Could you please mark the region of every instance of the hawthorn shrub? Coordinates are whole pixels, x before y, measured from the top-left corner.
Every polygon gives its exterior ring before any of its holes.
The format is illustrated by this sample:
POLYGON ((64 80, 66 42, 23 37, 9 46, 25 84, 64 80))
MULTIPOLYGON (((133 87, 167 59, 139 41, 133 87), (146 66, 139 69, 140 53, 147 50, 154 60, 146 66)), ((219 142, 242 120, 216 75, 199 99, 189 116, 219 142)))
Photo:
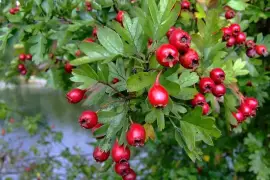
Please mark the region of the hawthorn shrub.
MULTIPOLYGON (((78 117, 78 124, 83 128, 90 129, 98 140, 92 157, 98 162, 106 162, 104 167, 113 167, 116 173, 126 179, 136 179, 136 172, 147 179, 192 178, 199 174, 219 179, 225 174, 231 177, 244 174, 250 171, 256 175, 257 179, 269 179, 269 157, 265 158, 268 147, 264 142, 267 138, 267 134, 247 134, 249 127, 253 125, 252 129, 257 129, 254 121, 258 108, 262 107, 268 97, 269 78, 268 51, 270 47, 270 38, 267 26, 269 14, 268 9, 269 3, 265 1, 254 1, 250 3, 235 0, 209 1, 144 0, 126 1, 100 0, 86 1, 76 0, 54 1, 50 0, 36 1, 30 0, 17 2, 1 2, 4 8, 0 40, 1 40, 2 66, 5 71, 2 80, 12 80, 19 74, 28 78, 33 74, 47 79, 50 86, 67 90, 67 102, 75 104, 79 103, 89 108, 78 117), (149 158, 144 158, 146 171, 133 168, 129 162, 138 147, 145 148, 149 158), (10 55, 6 49, 12 49, 12 56, 16 55, 12 61, 2 58, 10 55), (204 165, 201 160, 209 163, 209 170, 205 171, 204 165), (217 167, 227 167, 224 171, 216 172, 217 167), (186 163, 182 169, 178 170, 182 161, 186 163), (229 164, 234 164, 234 170, 231 170, 229 164), (243 164, 245 158, 251 161, 243 164), (235 135, 243 131, 243 136, 235 135), (244 143, 236 141, 244 139, 244 143)), ((268 132, 267 124, 264 131, 268 132)), ((256 120, 263 121, 263 117, 256 120)))

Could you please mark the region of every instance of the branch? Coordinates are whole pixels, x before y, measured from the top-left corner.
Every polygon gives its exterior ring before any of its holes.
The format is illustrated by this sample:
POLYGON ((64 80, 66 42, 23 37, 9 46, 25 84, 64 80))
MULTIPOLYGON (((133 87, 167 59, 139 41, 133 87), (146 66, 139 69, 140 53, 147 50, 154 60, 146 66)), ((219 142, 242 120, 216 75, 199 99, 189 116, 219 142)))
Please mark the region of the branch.
POLYGON ((110 87, 112 89, 116 92, 117 92, 118 95, 122 98, 128 100, 128 98, 114 87, 108 83, 101 81, 98 82, 100 83, 110 87))

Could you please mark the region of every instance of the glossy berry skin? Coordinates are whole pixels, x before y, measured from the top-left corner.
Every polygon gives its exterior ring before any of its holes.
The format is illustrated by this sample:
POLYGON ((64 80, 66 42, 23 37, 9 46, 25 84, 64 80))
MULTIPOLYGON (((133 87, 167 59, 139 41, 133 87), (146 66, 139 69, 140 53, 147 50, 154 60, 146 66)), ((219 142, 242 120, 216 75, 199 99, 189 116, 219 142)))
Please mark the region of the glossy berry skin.
POLYGON ((74 89, 73 89, 66 94, 66 97, 69 103, 75 104, 80 102, 84 97, 86 91, 85 90, 81 90, 81 89, 76 88, 74 89))
POLYGON ((163 107, 167 106, 169 100, 169 96, 167 91, 162 85, 158 84, 154 84, 150 89, 148 94, 148 98, 151 105, 155 107, 163 107))
POLYGON ((17 14, 16 13, 16 10, 14 8, 10 8, 12 9, 9 9, 9 13, 13 15, 17 14))
POLYGON ((241 32, 241 28, 239 24, 232 24, 231 26, 230 24, 230 28, 232 31, 232 35, 236 36, 241 32))
POLYGON ((92 36, 95 37, 97 37, 97 27, 94 27, 92 32, 92 36))
POLYGON ((267 47, 263 45, 256 45, 255 49, 256 47, 256 53, 261 56, 267 56, 268 54, 267 47))
POLYGON ((20 71, 25 70, 25 68, 24 64, 19 64, 18 67, 19 72, 20 71))
POLYGON ((213 95, 217 97, 219 97, 223 96, 226 92, 226 88, 224 84, 217 84, 217 86, 216 84, 212 90, 213 95))
POLYGON ((253 40, 247 40, 245 43, 246 48, 249 49, 255 49, 256 44, 255 43, 253 40))
POLYGON ((238 109, 238 111, 231 114, 234 116, 238 123, 243 123, 241 122, 245 121, 246 118, 245 118, 244 114, 240 111, 238 109))
POLYGON ((257 53, 256 52, 255 48, 251 49, 247 49, 246 51, 246 55, 251 58, 255 57, 257 53))
POLYGON ((247 97, 249 98, 245 98, 244 103, 251 107, 253 109, 257 109, 259 107, 259 103, 257 99, 252 97, 247 97))
POLYGON ((32 58, 32 55, 30 54, 26 54, 26 60, 30 60, 31 62, 32 58))
POLYGON ((26 75, 28 71, 26 70, 28 69, 24 69, 20 71, 21 76, 22 75, 26 75))
POLYGON ((185 68, 190 69, 196 69, 199 65, 199 57, 196 51, 190 48, 191 49, 188 49, 186 53, 182 56, 181 55, 179 62, 180 60, 180 64, 185 68))
MULTIPOLYGON (((100 123, 97 123, 91 130, 91 131, 94 135, 94 132, 102 126, 104 125, 100 123)), ((97 136, 96 139, 101 139, 105 137, 105 135, 103 136, 97 136)))
POLYGON ((120 175, 121 176, 127 176, 125 175, 129 174, 130 170, 130 166, 128 162, 124 163, 117 163, 115 164, 115 168, 114 168, 116 173, 120 175))
POLYGON ((222 36, 223 40, 227 41, 232 35, 232 31, 231 28, 227 27, 223 27, 225 28, 222 28, 223 38, 222 36))
POLYGON ((204 103, 202 107, 203 113, 203 115, 207 115, 208 114, 210 110, 210 105, 209 107, 208 103, 204 103))
POLYGON ((239 107, 239 111, 241 111, 244 115, 246 117, 254 116, 254 113, 252 108, 247 104, 244 103, 240 105, 242 106, 239 107))
POLYGON ((124 145, 120 145, 119 146, 118 141, 116 141, 113 146, 112 149, 112 160, 113 158, 114 162, 119 163, 126 163, 130 158, 130 151, 128 147, 124 147, 124 145))
POLYGON ((235 13, 236 14, 234 10, 227 10, 225 14, 225 18, 227 19, 231 19, 235 17, 235 13))
POLYGON ((84 42, 92 43, 96 41, 92 38, 87 38, 83 40, 85 41, 84 42))
POLYGON ((130 171, 127 175, 123 176, 123 180, 136 180, 136 174, 131 168, 130 171))
POLYGON ((244 32, 240 32, 236 37, 236 42, 237 44, 241 44, 245 43, 246 39, 246 36, 244 32))
POLYGON ((102 148, 96 147, 93 153, 93 155, 94 159, 98 162, 102 162, 106 161, 109 157, 110 153, 110 151, 106 152, 101 149, 102 148))
POLYGON ((201 106, 205 105, 203 104, 206 103, 206 100, 204 95, 200 93, 199 93, 195 95, 191 102, 192 105, 195 106, 199 105, 201 106))
POLYGON ((225 71, 224 73, 223 69, 219 68, 213 68, 215 69, 211 70, 210 74, 210 78, 216 83, 214 84, 219 84, 223 82, 225 79, 225 71))
POLYGON ((19 56, 19 60, 24 61, 26 60, 26 55, 24 54, 20 54, 19 56))
POLYGON ((118 78, 114 78, 112 81, 113 84, 115 84, 119 82, 119 79, 118 78))
POLYGON ((69 73, 71 73, 73 68, 73 67, 68 61, 65 65, 65 67, 64 67, 66 72, 69 73))
POLYGON ((92 111, 88 110, 84 111, 81 115, 79 119, 79 122, 80 126, 86 129, 90 129, 97 125, 98 121, 98 117, 96 113, 92 111))
POLYGON ((114 19, 121 24, 123 23, 123 21, 124 11, 119 11, 117 14, 116 18, 114 19))
POLYGON ((126 139, 129 145, 137 147, 142 146, 144 146, 144 144, 146 137, 146 132, 144 128, 141 124, 136 123, 132 123, 129 129, 126 134, 126 139))
POLYGON ((177 48, 180 53, 184 53, 187 52, 190 47, 191 39, 190 35, 186 32, 181 29, 175 29, 170 36, 169 41, 169 43, 177 48))
POLYGON ((156 56, 157 60, 162 66, 169 67, 173 67, 179 60, 179 54, 177 49, 173 46, 169 44, 162 44, 156 51, 156 56))
POLYGON ((207 93, 211 92, 215 85, 214 81, 210 78, 208 77, 203 77, 205 78, 201 78, 199 84, 199 88, 201 93, 207 93))
POLYGON ((169 38, 170 36, 176 28, 176 27, 173 26, 171 27, 170 28, 167 32, 166 35, 169 40, 169 38))
POLYGON ((227 40, 226 46, 229 47, 233 47, 236 43, 236 38, 232 36, 227 40))
POLYGON ((190 5, 191 5, 189 1, 187 0, 182 0, 181 5, 181 9, 184 10, 189 10, 190 9, 190 5))

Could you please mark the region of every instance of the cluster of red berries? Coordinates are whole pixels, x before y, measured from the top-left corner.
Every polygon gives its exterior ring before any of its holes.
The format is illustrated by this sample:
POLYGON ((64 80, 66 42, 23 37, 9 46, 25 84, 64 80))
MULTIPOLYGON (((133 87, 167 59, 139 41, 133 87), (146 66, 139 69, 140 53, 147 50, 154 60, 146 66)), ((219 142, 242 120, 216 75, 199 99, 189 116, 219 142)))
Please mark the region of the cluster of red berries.
POLYGON ((180 28, 172 27, 171 27, 167 33, 168 34, 166 34, 169 40, 169 44, 164 44, 159 47, 156 51, 156 57, 158 62, 163 66, 168 67, 172 67, 178 63, 179 62, 184 67, 188 69, 195 69, 198 67, 199 63, 199 58, 198 54, 195 50, 190 48, 191 40, 191 38, 189 34, 180 28))
POLYGON ((20 9, 18 5, 17 7, 9 9, 9 13, 13 15, 14 15, 20 11, 20 9))
MULTIPOLYGON (((128 161, 130 158, 130 151, 128 147, 123 145, 120 145, 117 140, 116 140, 112 148, 112 152, 111 154, 112 158, 116 164, 115 165, 115 172, 123 177, 124 180, 136 180, 136 174, 130 167, 128 161)), ((132 123, 127 131, 126 136, 127 143, 131 146, 139 147, 144 146, 145 141, 146 137, 146 133, 144 127, 137 123, 132 123)), ((89 110, 85 110, 80 116, 79 119, 79 123, 81 127, 87 129, 91 129, 92 134, 104 124, 99 123, 97 113, 89 110)), ((80 103, 85 97, 86 90, 83 90, 76 88, 68 92, 66 95, 67 101, 73 104, 80 103)), ((110 155, 110 151, 104 152, 100 147, 96 147, 93 153, 94 159, 98 162, 103 162, 108 159, 110 155)), ((98 136, 97 139, 101 139, 105 136, 98 136)))
POLYGON ((192 100, 191 103, 194 107, 197 106, 201 106, 203 110, 203 114, 206 115, 209 113, 210 107, 206 101, 206 100, 203 94, 205 93, 209 93, 211 92, 214 96, 219 97, 223 96, 226 92, 226 88, 223 82, 225 79, 225 72, 220 68, 214 68, 210 73, 210 77, 205 77, 200 79, 199 86, 200 91, 201 93, 196 94, 192 100))
POLYGON ((266 56, 268 55, 268 51, 266 46, 264 45, 256 45, 254 41, 252 40, 247 40, 245 44, 246 46, 246 55, 251 58, 255 57, 257 55, 262 56, 266 56))
POLYGON ((232 113, 235 118, 239 124, 243 122, 249 117, 254 117, 256 115, 256 111, 259 106, 259 104, 256 98, 250 97, 248 97, 244 99, 241 104, 237 111, 237 112, 232 113))
POLYGON ((223 41, 226 41, 227 43, 227 47, 233 47, 235 45, 240 45, 245 43, 246 39, 246 34, 243 32, 241 32, 241 28, 239 24, 232 24, 228 27, 226 27, 222 28, 223 34, 223 41))
POLYGON ((92 10, 92 6, 90 1, 85 1, 85 6, 87 11, 91 11, 92 10))
POLYGON ((21 75, 25 75, 27 74, 27 70, 24 64, 23 63, 27 60, 31 61, 32 59, 32 55, 30 54, 20 54, 19 56, 19 60, 22 62, 19 64, 18 65, 18 69, 21 75))

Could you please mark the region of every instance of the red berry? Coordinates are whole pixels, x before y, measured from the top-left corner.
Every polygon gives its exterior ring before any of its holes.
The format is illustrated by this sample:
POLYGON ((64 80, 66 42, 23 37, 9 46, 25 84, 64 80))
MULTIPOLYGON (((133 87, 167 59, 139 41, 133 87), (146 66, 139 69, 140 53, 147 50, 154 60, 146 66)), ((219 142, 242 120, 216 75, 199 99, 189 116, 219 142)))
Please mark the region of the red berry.
POLYGON ((136 123, 132 123, 129 129, 126 134, 126 138, 129 145, 138 147, 139 146, 144 146, 144 144, 146 136, 146 132, 143 126, 139 124, 136 123))
POLYGON ((90 129, 94 127, 98 122, 98 117, 96 113, 92 111, 86 110, 88 111, 84 111, 81 115, 79 119, 80 126, 86 129, 90 129))
POLYGON ((27 69, 24 69, 20 71, 21 76, 22 75, 26 75, 27 73, 27 69))
POLYGON ((234 10, 227 10, 225 14, 225 18, 227 19, 231 19, 235 17, 235 13, 236 14, 234 10))
POLYGON ((195 95, 191 102, 192 105, 195 106, 199 105, 202 106, 206 103, 206 100, 204 95, 200 93, 199 93, 195 95))
POLYGON ((243 123, 241 122, 245 121, 246 118, 245 118, 244 114, 240 111, 239 110, 235 113, 232 113, 235 118, 236 119, 238 123, 243 123))
MULTIPOLYGON (((91 130, 91 131, 94 135, 94 132, 102 126, 104 125, 100 123, 97 123, 91 130)), ((96 139, 101 139, 105 137, 105 135, 103 136, 97 136, 96 139)))
POLYGON ((112 81, 113 84, 115 84, 119 82, 119 79, 118 78, 114 78, 112 81))
POLYGON ((128 162, 124 162, 126 163, 116 163, 115 166, 115 172, 121 176, 126 176, 130 171, 130 166, 128 162))
POLYGON ((75 52, 75 56, 80 57, 82 53, 80 52, 82 51, 78 50, 75 52))
POLYGON ((156 56, 158 63, 166 67, 173 67, 179 60, 179 54, 177 49, 173 46, 169 44, 162 44, 156 51, 156 56))
POLYGON ((86 11, 91 11, 92 10, 92 6, 91 8, 90 6, 86 8, 88 10, 86 11))
POLYGON ((212 90, 213 95, 217 97, 219 97, 223 96, 226 92, 226 88, 224 84, 217 84, 217 86, 216 84, 212 90))
POLYGON ((176 27, 173 26, 171 27, 170 28, 167 32, 166 35, 168 39, 170 36, 176 28, 176 27))
POLYGON ((178 49, 180 53, 184 53, 187 52, 190 47, 191 39, 190 35, 186 32, 181 29, 175 29, 172 33, 169 39, 169 43, 174 46, 178 49))
POLYGON ((65 65, 65 70, 67 73, 71 73, 73 68, 73 67, 68 61, 65 65))
POLYGON ((24 54, 20 54, 19 56, 19 60, 24 61, 25 61, 26 57, 26 55, 24 54))
POLYGON ((232 29, 232 33, 235 37, 236 36, 241 32, 241 28, 239 24, 234 24, 230 25, 230 27, 231 31, 232 29))
POLYGON ((20 71, 25 70, 25 68, 24 64, 19 64, 18 67, 19 72, 20 71))
POLYGON ((89 1, 85 1, 85 6, 87 7, 91 7, 91 2, 89 1))
POLYGON ((204 103, 202 107, 203 113, 203 115, 207 115, 208 114, 210 110, 210 105, 209 107, 208 103, 204 103))
POLYGON ((85 41, 84 42, 92 43, 96 41, 92 38, 87 38, 83 40, 85 41))
POLYGON ((97 27, 94 27, 92 32, 92 36, 95 37, 97 37, 97 27))
POLYGON ((161 73, 161 71, 158 75, 154 84, 150 89, 148 93, 148 99, 151 105, 155 107, 163 107, 167 106, 169 100, 169 96, 167 91, 163 86, 159 84, 159 77, 161 73))
POLYGON ((183 0, 181 3, 181 9, 185 10, 189 10, 190 9, 190 5, 191 5, 189 1, 187 0, 183 0))
POLYGON ((30 54, 26 54, 26 60, 30 60, 31 62, 32 58, 32 55, 30 54))
POLYGON ((247 97, 249 98, 245 98, 244 103, 251 107, 253 109, 257 109, 259 107, 259 103, 257 99, 252 97, 247 97))
POLYGON ((184 55, 180 57, 180 63, 184 68, 191 69, 196 69, 198 67, 199 63, 199 57, 196 51, 190 48, 191 49, 188 49, 186 53, 184 55))
POLYGON ((119 11, 117 14, 116 18, 115 18, 117 22, 119 22, 121 25, 123 22, 124 11, 119 11))
POLYGON ((223 36, 223 40, 227 41, 232 35, 232 31, 231 28, 227 27, 223 27, 225 28, 222 28, 223 36))
POLYGON ((255 57, 257 53, 256 52, 255 48, 251 48, 253 49, 247 49, 246 51, 246 55, 251 58, 255 57))
POLYGON ((236 42, 237 44, 241 44, 245 43, 246 39, 246 36, 244 32, 240 32, 236 37, 236 42))
POLYGON ((13 15, 16 14, 16 10, 14 8, 10 8, 12 9, 9 9, 9 13, 13 15))
POLYGON ((229 47, 230 47, 234 46, 236 42, 236 38, 232 36, 227 40, 227 42, 226 46, 229 47))
POLYGON ((136 180, 136 174, 131 168, 130 171, 128 174, 123 177, 123 180, 136 180))
POLYGON ((239 111, 241 111, 244 115, 246 117, 254 116, 255 115, 251 107, 247 104, 244 103, 240 105, 242 106, 239 107, 239 111))
POLYGON ((247 40, 245 43, 247 49, 254 49, 256 45, 254 41, 252 40, 247 40))
POLYGON ((98 162, 102 162, 106 161, 109 157, 110 153, 110 151, 106 152, 101 149, 102 148, 96 147, 93 153, 93 155, 94 159, 98 162))
POLYGON ((262 56, 267 56, 268 54, 267 47, 263 45, 256 45, 256 53, 261 56, 264 55, 262 56))
POLYGON ((203 93, 207 93, 211 92, 215 85, 214 81, 210 78, 208 77, 203 77, 205 78, 201 78, 199 84, 199 88, 202 94, 203 93))
POLYGON ((253 86, 251 81, 248 81, 246 84, 246 86, 252 87, 253 86))
POLYGON ((119 146, 118 141, 116 141, 113 146, 112 149, 112 156, 113 160, 117 163, 126 163, 130 158, 130 151, 128 147, 124 147, 124 145, 120 145, 119 146))
POLYGON ((217 84, 218 84, 222 83, 225 79, 225 71, 224 73, 223 69, 219 68, 214 68, 210 73, 210 78, 217 84))
POLYGON ((73 89, 66 94, 66 97, 69 103, 75 104, 80 102, 84 97, 86 91, 85 90, 81 90, 81 89, 76 88, 74 89, 73 89))

